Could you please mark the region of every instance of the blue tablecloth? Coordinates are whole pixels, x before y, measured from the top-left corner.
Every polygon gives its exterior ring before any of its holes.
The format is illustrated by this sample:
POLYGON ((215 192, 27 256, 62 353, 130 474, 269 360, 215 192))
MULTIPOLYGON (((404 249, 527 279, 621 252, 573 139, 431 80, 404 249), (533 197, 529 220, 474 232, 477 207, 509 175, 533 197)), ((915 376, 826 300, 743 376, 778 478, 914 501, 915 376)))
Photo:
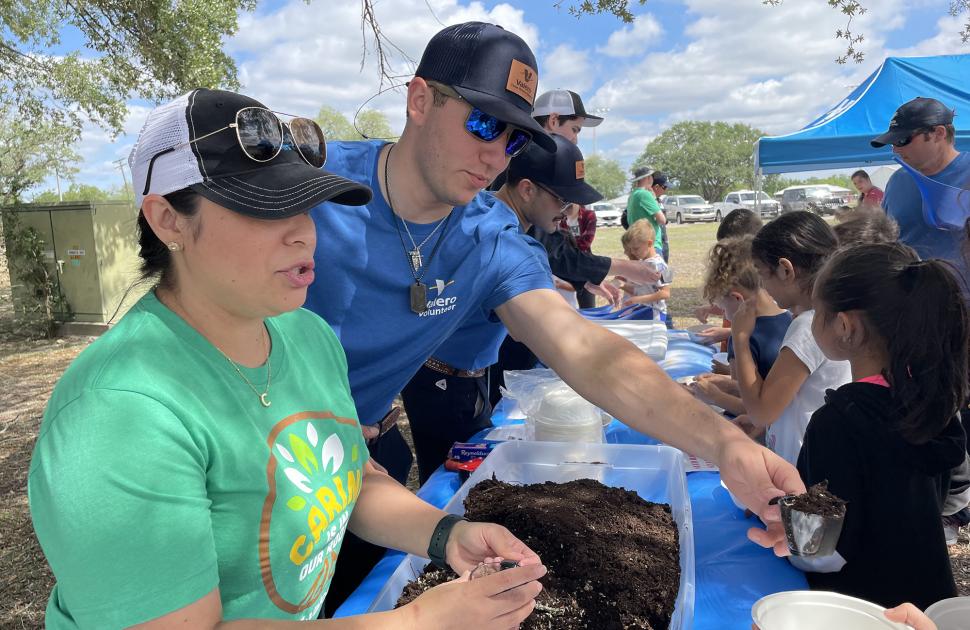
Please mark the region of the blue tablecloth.
MULTIPOLYGON (((693 518, 695 554, 696 588, 693 626, 696 630, 738 628, 750 629, 752 604, 765 595, 781 591, 807 589, 807 584, 803 574, 783 559, 749 541, 746 536, 747 528, 761 524, 756 517, 745 519, 743 512, 735 507, 716 472, 695 472, 687 475, 693 518)), ((673 379, 709 371, 712 353, 711 349, 689 342, 684 335, 672 334, 665 359, 660 364, 673 379)), ((336 612, 336 618, 364 613, 406 554, 392 551, 387 553, 361 585, 336 612)), ((458 475, 440 468, 418 492, 418 496, 437 507, 443 507, 460 487, 458 475)), ((615 420, 606 429, 607 442, 614 443, 655 444, 655 440, 615 420)), ((493 422, 497 425, 508 423, 506 405, 500 403, 493 415, 493 422)))

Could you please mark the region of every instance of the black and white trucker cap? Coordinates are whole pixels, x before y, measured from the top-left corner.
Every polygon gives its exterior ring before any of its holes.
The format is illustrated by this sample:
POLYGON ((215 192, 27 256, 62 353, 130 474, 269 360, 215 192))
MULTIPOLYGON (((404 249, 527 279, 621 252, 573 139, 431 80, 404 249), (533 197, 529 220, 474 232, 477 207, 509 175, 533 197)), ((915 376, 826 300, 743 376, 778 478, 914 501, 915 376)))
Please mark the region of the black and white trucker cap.
POLYGON ((155 109, 150 113, 128 158, 138 209, 148 193, 165 194, 188 188, 215 203, 241 214, 263 219, 280 219, 303 213, 326 200, 345 205, 364 205, 372 198, 370 188, 308 164, 290 142, 286 142, 289 132, 285 131, 284 146, 275 158, 265 162, 254 161, 241 149, 234 126, 237 112, 246 107, 266 108, 261 103, 249 97, 228 91, 197 89, 155 109), (156 156, 151 172, 150 187, 146 188, 150 162, 156 156))

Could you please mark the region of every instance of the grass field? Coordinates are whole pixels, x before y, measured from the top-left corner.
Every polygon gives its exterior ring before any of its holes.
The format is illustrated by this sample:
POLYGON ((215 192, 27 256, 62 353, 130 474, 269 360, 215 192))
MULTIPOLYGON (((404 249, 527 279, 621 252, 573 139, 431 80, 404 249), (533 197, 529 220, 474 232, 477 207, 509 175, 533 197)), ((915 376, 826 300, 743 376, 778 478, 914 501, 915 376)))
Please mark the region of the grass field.
MULTIPOLYGON (((675 327, 682 328, 698 323, 693 314, 694 308, 704 303, 701 292, 705 265, 711 246, 715 243, 717 223, 696 223, 698 224, 669 225, 668 238, 671 254, 670 265, 674 271, 674 280, 671 290, 671 299, 668 304, 668 310, 674 319, 675 327)), ((593 253, 606 256, 625 258, 620 240, 624 230, 620 227, 598 227, 592 246, 593 253)))

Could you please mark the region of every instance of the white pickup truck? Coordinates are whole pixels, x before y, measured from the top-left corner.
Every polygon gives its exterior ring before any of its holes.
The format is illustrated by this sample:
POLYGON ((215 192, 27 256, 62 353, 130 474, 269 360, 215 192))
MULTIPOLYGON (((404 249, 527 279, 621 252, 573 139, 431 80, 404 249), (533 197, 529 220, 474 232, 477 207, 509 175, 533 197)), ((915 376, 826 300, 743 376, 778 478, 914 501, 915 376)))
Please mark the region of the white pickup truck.
POLYGON ((714 206, 721 216, 725 216, 731 211, 737 208, 746 208, 755 212, 760 211, 761 218, 774 218, 780 214, 780 203, 762 191, 757 192, 748 190, 730 192, 726 195, 724 201, 715 203, 714 206))

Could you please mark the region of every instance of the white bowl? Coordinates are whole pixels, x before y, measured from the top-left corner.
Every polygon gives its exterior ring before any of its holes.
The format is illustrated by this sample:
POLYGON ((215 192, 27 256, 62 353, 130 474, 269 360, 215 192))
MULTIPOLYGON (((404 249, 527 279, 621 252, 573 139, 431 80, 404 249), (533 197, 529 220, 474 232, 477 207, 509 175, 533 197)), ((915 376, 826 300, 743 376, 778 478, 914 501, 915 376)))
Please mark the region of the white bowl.
POLYGON ((889 621, 884 614, 885 608, 864 600, 835 593, 822 591, 788 591, 765 596, 752 606, 752 618, 761 630, 833 630, 840 629, 863 630, 911 630, 909 626, 889 621))
POLYGON ((956 597, 942 600, 933 604, 925 610, 925 614, 933 620, 939 630, 970 630, 970 597, 956 597))

